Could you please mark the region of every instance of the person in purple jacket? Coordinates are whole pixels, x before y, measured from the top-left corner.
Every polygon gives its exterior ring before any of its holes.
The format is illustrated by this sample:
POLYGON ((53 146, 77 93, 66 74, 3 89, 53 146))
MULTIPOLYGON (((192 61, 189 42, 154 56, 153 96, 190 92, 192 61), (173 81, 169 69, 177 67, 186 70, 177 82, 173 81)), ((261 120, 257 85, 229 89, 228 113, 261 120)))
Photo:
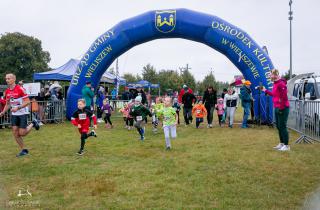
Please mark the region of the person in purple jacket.
POLYGON ((275 116, 276 126, 279 132, 280 143, 276 146, 273 148, 281 151, 288 151, 290 150, 290 146, 288 145, 289 141, 289 136, 287 128, 287 124, 289 112, 289 103, 287 93, 287 83, 285 79, 281 79, 279 75, 279 71, 277 69, 273 69, 270 74, 270 78, 274 83, 272 91, 267 90, 264 86, 261 90, 272 97, 273 105, 275 109, 275 116))
POLYGON ((113 128, 113 126, 111 120, 111 115, 114 110, 112 106, 109 104, 109 100, 108 99, 104 99, 103 101, 103 105, 101 109, 102 112, 106 114, 105 115, 104 120, 106 124, 106 128, 108 128, 108 123, 109 123, 111 128, 113 128))

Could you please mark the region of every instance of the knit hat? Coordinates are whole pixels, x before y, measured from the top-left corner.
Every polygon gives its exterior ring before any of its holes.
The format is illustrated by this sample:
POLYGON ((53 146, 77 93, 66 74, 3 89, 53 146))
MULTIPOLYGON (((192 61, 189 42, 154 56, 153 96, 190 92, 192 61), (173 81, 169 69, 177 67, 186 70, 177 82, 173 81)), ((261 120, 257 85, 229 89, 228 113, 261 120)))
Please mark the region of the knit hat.
POLYGON ((251 82, 248 80, 247 79, 244 83, 244 85, 251 85, 251 82))
POLYGON ((141 102, 142 101, 142 97, 140 95, 136 97, 135 100, 137 102, 141 102))

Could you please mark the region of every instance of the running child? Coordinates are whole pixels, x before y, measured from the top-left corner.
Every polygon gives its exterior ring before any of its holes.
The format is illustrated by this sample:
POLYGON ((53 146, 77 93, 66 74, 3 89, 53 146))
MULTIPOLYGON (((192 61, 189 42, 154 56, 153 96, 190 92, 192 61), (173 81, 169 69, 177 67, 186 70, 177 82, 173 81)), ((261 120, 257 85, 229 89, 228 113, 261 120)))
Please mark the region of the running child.
POLYGON ((145 136, 144 137, 145 132, 145 128, 144 130, 145 123, 145 119, 146 121, 148 114, 151 118, 152 116, 150 110, 143 105, 141 104, 142 98, 141 96, 137 96, 135 99, 135 103, 134 106, 132 106, 130 113, 130 115, 134 117, 135 121, 135 123, 134 125, 137 129, 140 135, 140 140, 144 142, 145 136))
POLYGON ((104 122, 105 120, 106 128, 108 128, 108 123, 109 123, 111 128, 113 128, 113 125, 111 121, 111 114, 114 110, 112 106, 109 104, 109 100, 108 99, 104 99, 103 101, 103 105, 101 109, 102 112, 105 113, 104 122))
POLYGON ((125 124, 125 128, 128 128, 129 124, 128 126, 127 114, 128 116, 128 109, 127 108, 128 104, 126 103, 124 103, 124 107, 119 110, 120 113, 122 113, 123 119, 125 124))
POLYGON ((133 99, 131 100, 130 100, 126 108, 127 116, 128 131, 129 130, 131 130, 133 128, 134 120, 132 115, 130 115, 131 108, 134 106, 135 102, 135 100, 133 99))
POLYGON ((192 110, 192 114, 195 115, 196 119, 196 128, 199 128, 200 124, 204 121, 204 117, 207 115, 207 111, 204 105, 203 104, 201 98, 198 103, 198 104, 195 105, 192 110))
POLYGON ((180 124, 180 119, 179 115, 181 108, 180 103, 179 105, 178 100, 179 99, 175 98, 173 100, 173 107, 176 111, 177 116, 178 120, 178 124, 180 124))
POLYGON ((159 123, 158 114, 159 111, 164 108, 164 106, 163 101, 161 97, 157 97, 156 99, 156 103, 154 105, 153 103, 152 110, 152 116, 153 132, 156 133, 157 133, 158 130, 157 129, 159 123))
POLYGON ((170 136, 171 134, 171 138, 175 139, 177 136, 176 127, 178 118, 177 117, 176 111, 172 106, 171 98, 170 97, 166 97, 164 100, 164 108, 159 111, 158 114, 158 115, 162 117, 163 121, 163 127, 165 138, 166 146, 166 150, 171 150, 171 145, 170 136))
POLYGON ((225 112, 224 109, 224 100, 221 98, 220 97, 217 101, 217 105, 216 103, 215 108, 216 108, 219 121, 220 128, 222 125, 224 113, 225 112))
POLYGON ((77 154, 79 155, 83 155, 84 153, 84 149, 85 143, 87 138, 92 136, 97 137, 97 136, 94 130, 93 129, 90 133, 89 131, 90 123, 90 119, 92 119, 94 123, 94 129, 98 128, 97 127, 97 119, 96 117, 91 110, 87 107, 86 108, 86 103, 84 99, 79 99, 78 102, 78 108, 73 114, 73 115, 71 119, 72 124, 78 127, 79 132, 81 135, 81 144, 80 149, 77 154))

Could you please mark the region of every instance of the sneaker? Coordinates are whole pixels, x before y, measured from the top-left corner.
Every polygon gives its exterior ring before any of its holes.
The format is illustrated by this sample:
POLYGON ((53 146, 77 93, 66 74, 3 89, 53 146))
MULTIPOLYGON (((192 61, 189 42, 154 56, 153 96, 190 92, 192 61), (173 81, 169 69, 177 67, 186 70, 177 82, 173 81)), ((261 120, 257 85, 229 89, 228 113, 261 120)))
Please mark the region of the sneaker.
POLYGON ((36 130, 39 130, 40 128, 40 126, 37 120, 35 118, 32 122, 33 126, 36 130))
POLYGON ((77 153, 77 155, 82 156, 85 152, 83 150, 79 150, 77 153))
POLYGON ((213 124, 210 124, 209 127, 212 128, 213 128, 213 124))
POLYGON ((229 128, 233 128, 233 125, 229 125, 229 128))
POLYGON ((169 151, 171 150, 171 147, 166 147, 166 150, 169 151))
POLYGON ((143 134, 140 138, 141 141, 144 141, 145 139, 144 135, 143 134))
POLYGON ((17 157, 21 157, 27 155, 29 153, 27 149, 23 149, 23 151, 22 149, 20 153, 15 156, 17 157))
POLYGON ((283 143, 279 143, 277 146, 273 147, 273 148, 278 150, 282 148, 284 145, 283 143))
POLYGON ((290 151, 290 146, 288 145, 284 145, 278 150, 281 151, 290 151))
POLYGON ((97 137, 96 133, 93 129, 90 133, 91 136, 97 137))
POLYGON ((207 128, 210 128, 210 124, 209 125, 208 123, 207 128))

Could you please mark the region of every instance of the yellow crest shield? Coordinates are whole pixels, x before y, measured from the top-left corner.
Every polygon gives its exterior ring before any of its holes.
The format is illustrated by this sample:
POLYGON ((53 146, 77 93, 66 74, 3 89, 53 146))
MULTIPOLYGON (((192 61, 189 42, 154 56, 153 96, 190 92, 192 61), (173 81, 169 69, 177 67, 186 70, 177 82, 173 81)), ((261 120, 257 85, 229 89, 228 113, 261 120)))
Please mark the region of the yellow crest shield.
POLYGON ((163 11, 156 11, 155 14, 155 26, 157 30, 163 33, 167 33, 171 32, 175 29, 176 21, 176 10, 165 10, 163 11))

